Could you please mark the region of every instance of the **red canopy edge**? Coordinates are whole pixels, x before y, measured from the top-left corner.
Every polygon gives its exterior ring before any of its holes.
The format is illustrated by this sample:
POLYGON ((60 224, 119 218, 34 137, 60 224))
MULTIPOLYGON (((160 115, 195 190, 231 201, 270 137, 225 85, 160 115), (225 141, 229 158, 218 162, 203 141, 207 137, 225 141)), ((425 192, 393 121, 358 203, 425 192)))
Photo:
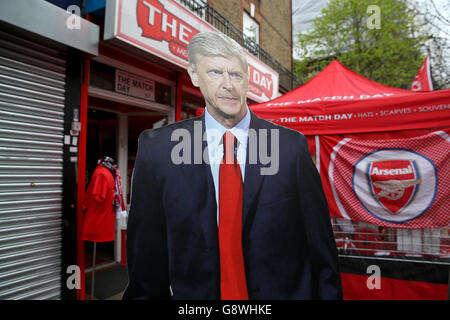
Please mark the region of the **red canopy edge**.
POLYGON ((346 68, 339 62, 335 60, 326 67, 322 72, 305 84, 273 100, 263 103, 249 106, 256 115, 275 123, 301 132, 306 135, 334 134, 393 131, 432 128, 445 128, 450 126, 450 89, 430 92, 417 92, 385 86, 364 77, 346 68))

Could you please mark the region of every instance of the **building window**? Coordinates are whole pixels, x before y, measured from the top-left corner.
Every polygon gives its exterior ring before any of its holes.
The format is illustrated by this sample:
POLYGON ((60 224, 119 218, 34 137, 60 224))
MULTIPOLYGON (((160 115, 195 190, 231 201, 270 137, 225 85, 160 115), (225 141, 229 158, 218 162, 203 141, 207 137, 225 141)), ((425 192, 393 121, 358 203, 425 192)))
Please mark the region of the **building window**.
POLYGON ((259 24, 245 11, 244 10, 243 21, 243 31, 244 35, 257 44, 259 44, 259 24))

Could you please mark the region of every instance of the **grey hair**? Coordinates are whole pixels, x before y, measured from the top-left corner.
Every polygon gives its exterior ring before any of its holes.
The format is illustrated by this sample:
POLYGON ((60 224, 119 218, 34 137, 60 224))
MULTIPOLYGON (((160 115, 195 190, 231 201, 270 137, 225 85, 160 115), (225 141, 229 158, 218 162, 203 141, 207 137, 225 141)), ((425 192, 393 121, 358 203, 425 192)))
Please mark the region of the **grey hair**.
POLYGON ((248 74, 248 63, 242 47, 234 40, 219 32, 200 32, 193 37, 189 43, 188 48, 188 57, 189 65, 196 71, 197 59, 198 56, 211 56, 234 57, 238 58, 244 71, 248 74))

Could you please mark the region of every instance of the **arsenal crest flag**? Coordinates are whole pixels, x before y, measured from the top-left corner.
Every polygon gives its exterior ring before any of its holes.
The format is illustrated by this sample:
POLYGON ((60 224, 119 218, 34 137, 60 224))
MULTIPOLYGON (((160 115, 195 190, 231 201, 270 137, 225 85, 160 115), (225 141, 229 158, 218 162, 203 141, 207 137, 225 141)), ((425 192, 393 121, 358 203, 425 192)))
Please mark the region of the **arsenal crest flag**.
POLYGON ((329 204, 331 215, 352 220, 361 221, 382 226, 418 229, 427 228, 436 228, 448 225, 450 221, 450 129, 413 136, 406 136, 399 134, 377 134, 365 135, 363 139, 359 135, 334 136, 320 136, 321 154, 321 177, 329 204))
POLYGON ((412 84, 411 89, 413 91, 433 91, 433 87, 431 79, 429 54, 427 55, 416 76, 412 84))

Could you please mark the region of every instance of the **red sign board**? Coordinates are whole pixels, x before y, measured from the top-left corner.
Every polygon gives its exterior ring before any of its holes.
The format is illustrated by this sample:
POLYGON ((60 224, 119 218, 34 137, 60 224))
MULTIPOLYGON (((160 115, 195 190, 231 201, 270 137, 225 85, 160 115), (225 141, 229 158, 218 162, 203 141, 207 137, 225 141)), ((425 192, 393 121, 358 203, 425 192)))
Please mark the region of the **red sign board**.
MULTIPOLYGON (((182 67, 187 69, 187 47, 189 42, 195 34, 205 31, 218 31, 199 17, 173 0, 119 0, 107 2, 107 6, 115 6, 112 36, 182 67)), ((248 97, 258 102, 264 102, 278 97, 279 74, 253 56, 246 52, 249 67, 250 85, 248 97)))

